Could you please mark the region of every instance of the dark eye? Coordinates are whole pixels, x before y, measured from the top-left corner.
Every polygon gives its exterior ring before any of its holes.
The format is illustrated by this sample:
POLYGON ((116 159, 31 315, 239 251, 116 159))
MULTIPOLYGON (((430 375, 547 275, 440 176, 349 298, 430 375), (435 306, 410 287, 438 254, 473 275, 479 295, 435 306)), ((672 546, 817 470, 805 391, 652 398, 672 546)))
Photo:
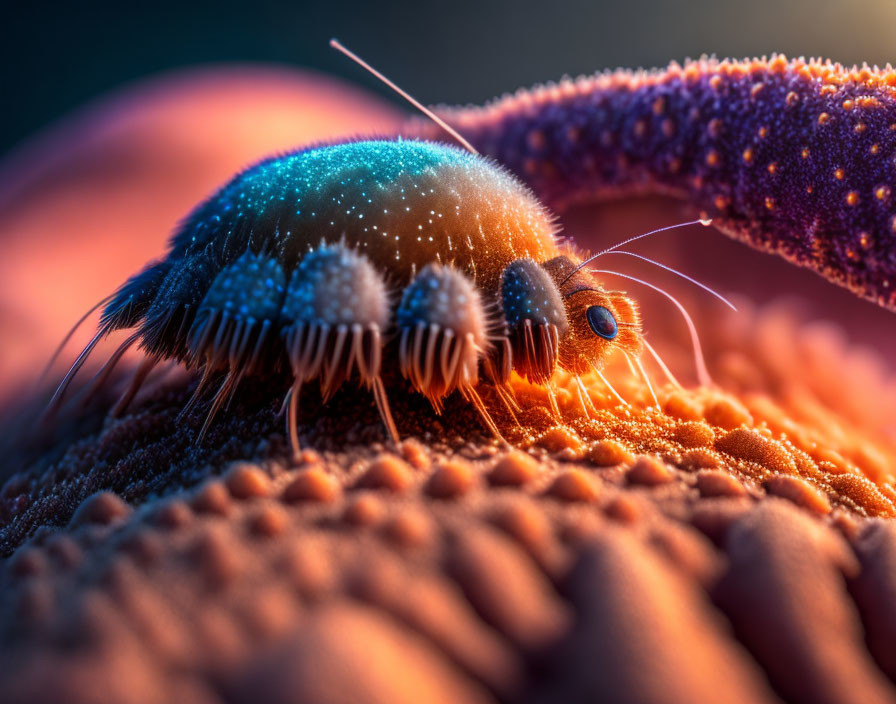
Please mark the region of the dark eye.
POLYGON ((592 330, 601 337, 610 340, 615 338, 618 332, 618 325, 612 313, 606 308, 602 306, 590 306, 586 312, 587 318, 592 330))

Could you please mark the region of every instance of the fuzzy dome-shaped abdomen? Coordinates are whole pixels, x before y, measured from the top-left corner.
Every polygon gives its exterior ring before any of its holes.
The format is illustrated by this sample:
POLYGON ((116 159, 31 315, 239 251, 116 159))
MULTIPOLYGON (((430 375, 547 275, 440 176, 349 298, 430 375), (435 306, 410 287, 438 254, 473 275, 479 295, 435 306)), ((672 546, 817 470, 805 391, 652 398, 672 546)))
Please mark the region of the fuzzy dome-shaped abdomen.
POLYGON ((485 289, 497 289, 502 269, 515 258, 528 257, 540 262, 556 254, 550 217, 528 189, 513 176, 487 159, 445 145, 414 141, 361 141, 312 148, 269 159, 241 173, 193 212, 175 238, 171 255, 173 259, 210 246, 226 261, 249 249, 274 253, 289 272, 303 255, 324 241, 343 241, 365 255, 378 267, 388 272, 396 283, 403 284, 430 262, 451 263, 475 278, 485 289))

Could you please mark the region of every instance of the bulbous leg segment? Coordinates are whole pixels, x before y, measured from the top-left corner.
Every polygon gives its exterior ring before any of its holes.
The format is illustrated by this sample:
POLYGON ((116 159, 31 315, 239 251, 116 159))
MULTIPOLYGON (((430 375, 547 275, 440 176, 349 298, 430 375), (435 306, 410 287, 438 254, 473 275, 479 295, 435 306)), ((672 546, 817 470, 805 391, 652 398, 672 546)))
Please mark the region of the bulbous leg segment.
POLYGON ((551 380, 558 366, 561 336, 567 332, 568 324, 565 307, 559 289, 550 274, 540 265, 531 259, 519 259, 510 263, 502 273, 501 296, 514 368, 519 374, 531 382, 545 387, 555 417, 561 417, 551 380))
POLYGON ((567 332, 568 324, 565 307, 559 289, 547 271, 531 259, 521 259, 511 262, 502 273, 501 291, 502 305, 508 329, 514 368, 523 376, 533 383, 542 384, 548 383, 557 368, 559 356, 559 339, 567 332))
POLYGON ((203 378, 188 408, 192 405, 205 386, 211 374, 226 368, 227 374, 215 396, 197 442, 201 441, 215 415, 224 403, 228 402, 242 378, 260 367, 266 355, 266 342, 273 327, 277 322, 284 295, 285 275, 277 260, 248 251, 217 276, 200 304, 187 337, 188 362, 203 367, 203 378))
POLYGON ((441 412, 443 397, 458 389, 476 408, 489 430, 498 438, 504 440, 476 390, 480 358, 488 346, 486 313, 478 291, 473 283, 459 271, 436 264, 431 264, 424 268, 405 290, 397 312, 397 323, 400 334, 399 351, 400 370, 416 390, 427 397, 437 412, 441 412))
POLYGON ((300 451, 297 424, 298 398, 302 385, 318 378, 324 402, 356 371, 361 385, 371 389, 384 424, 392 440, 397 443, 399 438, 380 376, 382 359, 382 332, 389 320, 389 300, 384 281, 366 257, 341 245, 323 245, 306 255, 293 273, 286 291, 281 318, 289 324, 283 329, 283 338, 294 381, 285 401, 287 431, 294 454, 300 451))

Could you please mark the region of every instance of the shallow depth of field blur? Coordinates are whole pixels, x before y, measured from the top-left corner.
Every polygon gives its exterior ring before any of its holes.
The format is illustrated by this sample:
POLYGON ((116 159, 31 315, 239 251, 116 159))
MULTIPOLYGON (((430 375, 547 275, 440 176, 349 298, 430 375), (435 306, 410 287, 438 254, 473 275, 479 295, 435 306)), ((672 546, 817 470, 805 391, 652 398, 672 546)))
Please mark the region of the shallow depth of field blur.
MULTIPOLYGON (((134 4, 105 2, 55 7, 18 5, 4 11, 5 36, 1 46, 5 108, 0 113, 0 397, 29 382, 72 321, 151 257, 161 255, 168 233, 189 207, 240 167, 267 153, 329 136, 387 129, 409 110, 394 94, 326 45, 332 35, 340 39, 425 103, 477 103, 521 86, 617 66, 650 67, 707 53, 735 57, 782 53, 882 65, 895 59, 891 30, 896 24, 896 3, 886 0, 755 0, 748 2, 633 0, 626 2, 468 2, 420 4, 351 2, 281 3, 262 0, 236 8, 210 2, 134 4)), ((762 301, 797 298, 809 317, 835 320, 851 340, 874 347, 893 365, 893 316, 783 262, 726 241, 718 232, 690 232, 671 235, 642 251, 679 266, 727 292, 762 301)), ((689 216, 680 205, 654 201, 572 213, 566 228, 584 247, 606 243, 689 216)), ((65 360, 90 336, 90 324, 74 340, 65 360)))

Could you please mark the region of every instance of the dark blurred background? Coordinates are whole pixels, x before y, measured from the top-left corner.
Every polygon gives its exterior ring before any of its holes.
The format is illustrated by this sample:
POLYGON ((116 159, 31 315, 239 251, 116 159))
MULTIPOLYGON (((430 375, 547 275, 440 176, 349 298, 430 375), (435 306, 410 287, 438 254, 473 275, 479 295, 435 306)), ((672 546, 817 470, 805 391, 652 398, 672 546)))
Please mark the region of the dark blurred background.
POLYGON ((781 51, 793 55, 822 55, 844 62, 886 63, 895 59, 896 2, 892 0, 556 0, 501 2, 458 0, 431 4, 334 0, 313 3, 264 0, 238 4, 204 1, 188 3, 159 0, 155 2, 5 3, 0 58, 4 73, 0 118, 0 154, 80 104, 141 77, 183 66, 216 62, 272 62, 309 67, 387 92, 326 45, 335 35, 425 102, 478 102, 520 86, 609 67, 654 66, 706 53, 737 57, 781 51))

